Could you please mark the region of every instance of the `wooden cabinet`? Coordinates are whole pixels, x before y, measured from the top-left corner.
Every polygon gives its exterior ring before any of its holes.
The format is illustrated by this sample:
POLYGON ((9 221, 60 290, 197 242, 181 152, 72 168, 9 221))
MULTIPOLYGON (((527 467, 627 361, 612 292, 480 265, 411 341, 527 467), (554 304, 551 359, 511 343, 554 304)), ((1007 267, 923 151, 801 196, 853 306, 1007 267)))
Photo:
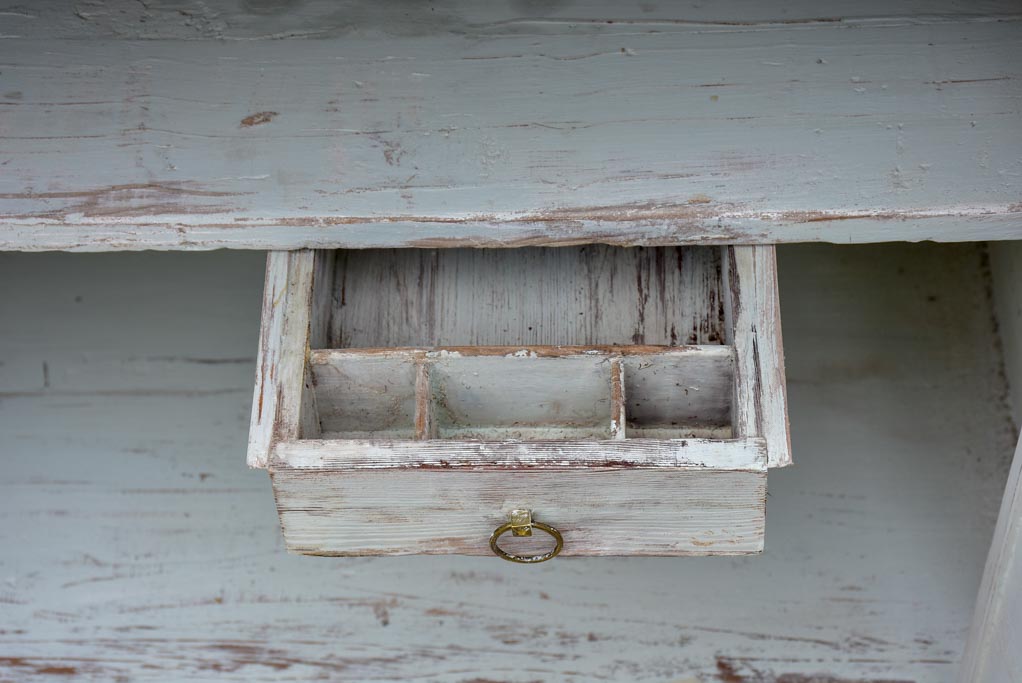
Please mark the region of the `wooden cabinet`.
POLYGON ((589 245, 563 248, 296 251, 269 254, 248 463, 269 469, 288 549, 315 555, 490 554, 488 539, 514 509, 524 509, 564 534, 563 555, 688 555, 753 553, 762 550, 767 467, 790 464, 773 246, 625 248, 589 245))

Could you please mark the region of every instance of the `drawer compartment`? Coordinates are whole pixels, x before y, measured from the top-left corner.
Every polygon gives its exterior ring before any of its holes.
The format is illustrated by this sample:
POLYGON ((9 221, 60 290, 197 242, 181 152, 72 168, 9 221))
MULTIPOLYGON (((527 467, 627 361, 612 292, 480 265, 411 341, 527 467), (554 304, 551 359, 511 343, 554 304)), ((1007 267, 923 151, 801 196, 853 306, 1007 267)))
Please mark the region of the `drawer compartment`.
POLYGON ((287 549, 315 555, 490 554, 489 535, 515 509, 526 509, 564 534, 563 555, 688 555, 753 553, 762 550, 767 468, 790 463, 773 247, 672 247, 630 248, 589 245, 575 248, 368 250, 273 252, 269 257, 248 463, 270 469, 287 549))

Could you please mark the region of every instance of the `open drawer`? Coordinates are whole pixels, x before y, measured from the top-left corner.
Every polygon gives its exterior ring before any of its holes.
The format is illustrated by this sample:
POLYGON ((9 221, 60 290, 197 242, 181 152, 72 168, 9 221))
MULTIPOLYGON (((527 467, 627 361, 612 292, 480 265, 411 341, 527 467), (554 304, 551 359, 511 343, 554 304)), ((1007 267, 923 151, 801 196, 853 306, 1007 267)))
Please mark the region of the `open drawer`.
MULTIPOLYGON (((288 550, 315 555, 490 554, 490 535, 515 510, 527 510, 563 535, 563 555, 690 555, 755 553, 763 548, 767 467, 790 464, 774 247, 583 247, 504 249, 311 250, 269 253, 249 450, 249 465, 269 469, 288 550)), ((501 540, 519 554, 529 554, 544 538, 501 540)))

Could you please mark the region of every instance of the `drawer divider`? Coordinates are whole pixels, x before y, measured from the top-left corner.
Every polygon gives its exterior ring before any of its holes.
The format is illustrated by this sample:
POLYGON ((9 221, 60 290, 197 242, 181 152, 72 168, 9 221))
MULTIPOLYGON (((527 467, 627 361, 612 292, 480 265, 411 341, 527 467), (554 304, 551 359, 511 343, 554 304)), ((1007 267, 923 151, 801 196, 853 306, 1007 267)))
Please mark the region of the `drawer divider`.
POLYGON ((611 390, 611 439, 616 440, 626 440, 627 421, 624 367, 621 357, 611 358, 610 365, 611 378, 610 382, 611 390))
POLYGON ((435 406, 431 376, 431 362, 421 354, 415 360, 416 369, 415 384, 415 440, 421 441, 437 439, 438 434, 435 406))

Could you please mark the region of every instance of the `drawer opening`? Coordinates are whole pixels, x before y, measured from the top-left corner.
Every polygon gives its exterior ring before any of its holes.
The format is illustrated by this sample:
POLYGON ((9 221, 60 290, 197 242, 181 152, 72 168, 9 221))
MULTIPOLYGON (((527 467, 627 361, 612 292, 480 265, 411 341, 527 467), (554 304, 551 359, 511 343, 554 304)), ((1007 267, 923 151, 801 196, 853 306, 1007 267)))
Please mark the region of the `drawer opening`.
POLYGON ((317 251, 311 315, 313 359, 311 381, 320 428, 305 430, 305 437, 342 439, 567 440, 731 438, 732 353, 725 343, 721 248, 708 246, 631 248, 591 244, 565 248, 337 250, 317 251))

